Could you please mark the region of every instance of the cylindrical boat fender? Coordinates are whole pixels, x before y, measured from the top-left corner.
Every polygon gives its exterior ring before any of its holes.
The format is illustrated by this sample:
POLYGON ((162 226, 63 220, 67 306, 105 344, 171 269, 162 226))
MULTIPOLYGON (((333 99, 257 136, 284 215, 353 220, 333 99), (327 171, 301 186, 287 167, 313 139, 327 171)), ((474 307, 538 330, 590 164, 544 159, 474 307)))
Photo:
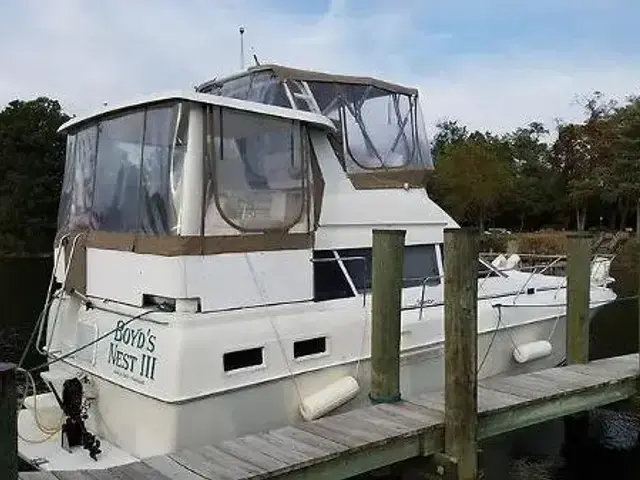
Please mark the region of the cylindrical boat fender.
POLYGON ((511 270, 513 269, 517 269, 520 263, 521 259, 519 255, 517 254, 511 254, 507 260, 505 265, 505 269, 511 270))
POLYGON ((550 355, 552 351, 552 345, 549 341, 541 340, 518 345, 513 351, 513 356, 517 363, 524 363, 550 355))
POLYGON ((350 376, 346 376, 330 384, 317 392, 302 399, 300 407, 300 412, 303 418, 308 421, 319 418, 355 397, 360 389, 359 385, 356 379, 350 376))

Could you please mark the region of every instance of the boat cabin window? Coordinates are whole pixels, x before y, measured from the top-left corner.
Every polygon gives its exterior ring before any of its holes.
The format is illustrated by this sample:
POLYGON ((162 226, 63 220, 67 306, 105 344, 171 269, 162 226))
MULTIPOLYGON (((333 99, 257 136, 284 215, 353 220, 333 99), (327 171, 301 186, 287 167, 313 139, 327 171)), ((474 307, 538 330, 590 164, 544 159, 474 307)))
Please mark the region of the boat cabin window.
POLYGON ((307 339, 294 342, 293 346, 294 354, 294 358, 296 359, 313 355, 317 355, 326 352, 326 337, 317 337, 315 338, 307 339))
POLYGON ((230 352, 223 354, 223 367, 225 372, 228 372, 246 368, 259 366, 263 364, 263 347, 258 347, 249 349, 230 352))
MULTIPOLYGON (((214 142, 210 168, 211 176, 209 183, 208 202, 210 209, 214 202, 220 215, 228 225, 242 232, 277 230, 286 230, 299 222, 305 213, 306 200, 308 189, 308 145, 300 123, 289 119, 262 116, 246 112, 218 108, 213 110, 212 117, 214 142)), ((215 216, 205 216, 205 232, 214 231, 215 216)))
POLYGON ((92 207, 95 171, 95 163, 98 127, 94 125, 67 136, 66 162, 58 215, 58 230, 71 230, 89 228, 93 229, 97 227, 92 214, 92 207))
POLYGON ((223 83, 213 84, 202 90, 203 92, 228 97, 271 105, 291 108, 291 105, 286 95, 282 81, 272 71, 264 70, 247 75, 243 75, 227 80, 223 83))
POLYGON ((135 109, 113 116, 103 118, 68 135, 67 155, 58 222, 59 231, 85 229, 152 234, 156 235, 174 233, 180 207, 180 199, 175 193, 176 171, 181 169, 182 157, 180 146, 176 147, 178 118, 181 110, 180 105, 174 104, 135 109))
MULTIPOLYGON (((372 289, 372 248, 351 248, 351 249, 329 250, 318 251, 314 252, 314 263, 315 297, 316 301, 334 298, 342 298, 354 296, 352 285, 358 293, 363 293, 372 289)), ((441 280, 434 245, 412 245, 404 247, 403 288, 419 287, 424 284, 428 286, 436 286, 441 284, 441 280)))
POLYGON ((356 296, 349 282, 348 276, 344 268, 340 263, 333 251, 329 250, 324 250, 320 251, 314 251, 313 256, 314 300, 319 301, 351 297, 356 296))
POLYGON ((432 168, 432 161, 417 95, 393 92, 369 85, 332 84, 324 82, 308 82, 311 90, 322 113, 335 119, 345 134, 346 142, 345 146, 346 154, 344 169, 349 173, 386 169, 419 169, 432 168))

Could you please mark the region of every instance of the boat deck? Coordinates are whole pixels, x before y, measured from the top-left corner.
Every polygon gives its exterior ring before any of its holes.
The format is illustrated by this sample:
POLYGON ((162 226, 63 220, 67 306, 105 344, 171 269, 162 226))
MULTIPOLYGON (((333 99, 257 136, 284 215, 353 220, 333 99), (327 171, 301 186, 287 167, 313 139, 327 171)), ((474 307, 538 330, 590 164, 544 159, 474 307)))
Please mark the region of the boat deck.
MULTIPOLYGON (((184 450, 109 469, 78 472, 39 472, 19 473, 22 480, 170 479, 193 480, 230 480, 275 478, 298 479, 344 479, 412 458, 442 452, 444 440, 444 391, 436 391, 409 398, 395 404, 380 404, 309 422, 304 422, 263 433, 243 437, 217 444, 184 450)), ((493 377, 478 381, 478 440, 539 423, 630 398, 637 393, 636 381, 640 373, 638 353, 514 376, 493 377)))

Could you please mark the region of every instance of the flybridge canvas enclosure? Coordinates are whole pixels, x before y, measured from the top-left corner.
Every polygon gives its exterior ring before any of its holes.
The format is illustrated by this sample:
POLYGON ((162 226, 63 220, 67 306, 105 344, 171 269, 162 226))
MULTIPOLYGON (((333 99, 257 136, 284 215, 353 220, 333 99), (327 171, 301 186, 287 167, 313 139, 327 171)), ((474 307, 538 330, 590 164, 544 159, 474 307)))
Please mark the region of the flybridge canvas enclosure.
POLYGON ((87 123, 77 130, 69 132, 67 140, 66 164, 59 210, 58 231, 99 230, 115 232, 131 232, 158 235, 176 234, 180 215, 181 171, 184 159, 185 125, 181 104, 173 103, 159 106, 137 108, 130 111, 87 123), (181 131, 176 127, 181 124, 181 131))
MULTIPOLYGON (((251 109, 229 108, 224 103, 246 103, 234 101, 198 102, 187 99, 168 99, 158 102, 144 102, 77 121, 65 128, 68 132, 66 164, 58 220, 59 235, 74 231, 93 231, 150 236, 237 236, 247 233, 306 233, 312 230, 313 189, 314 183, 308 134, 308 123, 317 123, 327 129, 329 121, 317 115, 272 109, 278 114, 268 115, 251 109)), ((215 100, 213 96, 193 94, 195 99, 215 100)))
POLYGON ((417 90, 366 77, 338 75, 289 68, 276 65, 267 65, 252 69, 242 74, 201 85, 198 90, 202 92, 319 113, 330 117, 342 132, 342 136, 336 139, 339 144, 336 148, 347 173, 353 173, 396 169, 425 170, 434 168, 418 97, 417 90))

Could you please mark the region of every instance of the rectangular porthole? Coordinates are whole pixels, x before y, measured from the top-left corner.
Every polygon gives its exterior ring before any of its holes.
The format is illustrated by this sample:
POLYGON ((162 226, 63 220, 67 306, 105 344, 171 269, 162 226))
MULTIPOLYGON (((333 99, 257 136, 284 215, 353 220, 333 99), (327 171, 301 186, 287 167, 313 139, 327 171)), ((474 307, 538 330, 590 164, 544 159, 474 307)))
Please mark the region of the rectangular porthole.
POLYGON ((228 372, 250 367, 259 366, 263 364, 263 347, 253 348, 225 353, 223 356, 223 361, 224 371, 228 372))
POLYGON ((315 338, 294 342, 294 358, 306 357, 307 356, 315 355, 326 352, 326 337, 317 337, 315 338))

